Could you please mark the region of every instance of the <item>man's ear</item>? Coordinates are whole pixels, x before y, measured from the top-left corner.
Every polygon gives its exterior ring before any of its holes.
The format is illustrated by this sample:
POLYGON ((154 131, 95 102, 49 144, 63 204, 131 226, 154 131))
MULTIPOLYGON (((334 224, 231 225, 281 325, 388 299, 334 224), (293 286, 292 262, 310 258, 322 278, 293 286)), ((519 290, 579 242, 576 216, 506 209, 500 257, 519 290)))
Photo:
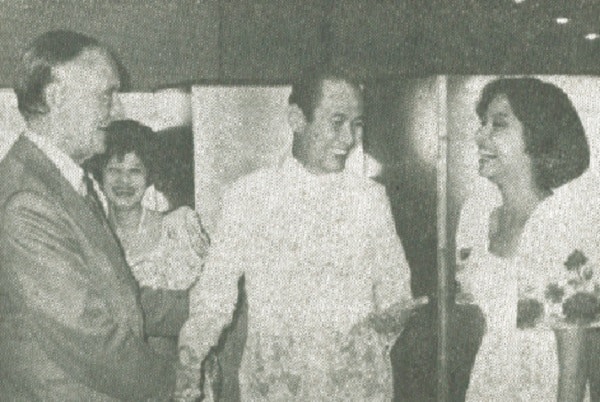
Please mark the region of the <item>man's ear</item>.
POLYGON ((294 133, 303 133, 307 123, 306 117, 300 108, 295 104, 291 104, 288 108, 288 122, 294 133))
POLYGON ((53 81, 48 84, 44 90, 45 96, 46 104, 50 110, 60 109, 65 102, 66 98, 66 89, 64 84, 60 81, 53 81))

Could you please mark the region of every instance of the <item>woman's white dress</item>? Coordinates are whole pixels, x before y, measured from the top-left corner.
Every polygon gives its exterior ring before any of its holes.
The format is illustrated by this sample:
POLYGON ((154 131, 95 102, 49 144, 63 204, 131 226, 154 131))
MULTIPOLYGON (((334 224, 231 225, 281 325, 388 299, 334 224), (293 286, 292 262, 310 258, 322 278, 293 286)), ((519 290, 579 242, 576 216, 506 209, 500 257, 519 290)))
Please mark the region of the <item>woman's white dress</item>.
MULTIPOLYGON (((486 180, 478 182, 474 195, 467 200, 463 206, 456 238, 457 278, 461 287, 461 298, 470 297, 472 302, 480 306, 486 318, 486 331, 473 368, 467 393, 467 401, 556 401, 558 370, 555 336, 551 328, 565 324, 561 303, 553 303, 547 296, 548 285, 558 284, 565 289, 568 278, 564 263, 572 252, 579 249, 593 262, 597 260, 600 230, 598 207, 582 201, 579 183, 559 189, 538 206, 526 224, 515 257, 501 258, 489 252, 489 235, 490 215, 502 202, 499 191, 486 180), (520 301, 537 300, 545 311, 526 328, 517 328, 517 309, 520 301)), ((598 283, 597 278, 592 278, 591 282, 598 283)))
MULTIPOLYGON (((188 207, 182 207, 167 214, 162 215, 160 223, 154 230, 159 230, 157 241, 149 251, 139 253, 125 252, 126 259, 139 285, 159 289, 183 291, 190 287, 198 278, 202 271, 209 244, 209 237, 204 231, 196 213, 188 207)), ((149 337, 148 342, 158 352, 173 357, 177 356, 177 339, 165 337, 149 337)), ((142 221, 136 237, 152 237, 143 224, 144 218, 148 212, 144 211, 142 215, 142 221)))

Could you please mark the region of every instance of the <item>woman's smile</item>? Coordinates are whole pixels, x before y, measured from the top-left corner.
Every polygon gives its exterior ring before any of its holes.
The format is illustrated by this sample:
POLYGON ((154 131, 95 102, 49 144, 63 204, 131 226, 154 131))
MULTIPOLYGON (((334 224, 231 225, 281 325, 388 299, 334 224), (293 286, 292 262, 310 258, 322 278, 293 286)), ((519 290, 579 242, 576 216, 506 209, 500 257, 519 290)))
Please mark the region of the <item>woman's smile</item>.
POLYGON ((134 196, 136 193, 136 189, 132 187, 128 186, 129 187, 112 187, 112 190, 114 194, 118 197, 128 198, 134 196))

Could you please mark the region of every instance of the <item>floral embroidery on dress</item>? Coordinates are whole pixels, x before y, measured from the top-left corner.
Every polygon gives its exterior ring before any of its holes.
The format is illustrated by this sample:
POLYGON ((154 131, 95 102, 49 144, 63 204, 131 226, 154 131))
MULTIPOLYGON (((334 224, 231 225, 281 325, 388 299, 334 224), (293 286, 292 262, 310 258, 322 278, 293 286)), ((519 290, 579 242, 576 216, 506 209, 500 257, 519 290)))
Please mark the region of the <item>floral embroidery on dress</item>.
POLYGON ((539 325, 553 328, 558 327, 577 325, 592 326, 600 324, 600 285, 597 278, 596 267, 580 249, 574 249, 568 256, 562 265, 558 277, 546 285, 543 291, 543 299, 529 296, 536 291, 531 287, 522 292, 525 296, 520 297, 518 305, 517 327, 522 328, 532 328, 539 325))
POLYGON ((249 392, 252 399, 261 400, 309 400, 317 395, 328 395, 328 400, 337 401, 362 400, 387 400, 391 398, 389 386, 391 375, 387 353, 385 345, 387 341, 376 333, 370 326, 369 320, 356 325, 347 335, 338 331, 327 336, 331 340, 325 343, 318 340, 317 336, 309 335, 305 339, 296 340, 291 336, 270 336, 254 340, 261 344, 251 348, 253 354, 248 357, 252 370, 249 374, 249 392), (312 373, 315 378, 308 378, 306 373, 312 373))
POLYGON ((545 292, 548 319, 556 325, 591 325, 598 322, 600 318, 600 287, 595 276, 596 266, 589 261, 587 257, 582 251, 575 249, 568 257, 564 264, 563 280, 558 283, 554 282, 547 285, 545 292))
POLYGON ((263 345, 254 349, 250 359, 253 360, 254 371, 251 374, 250 393, 258 397, 265 399, 287 399, 297 397, 300 389, 301 381, 301 371, 292 364, 288 364, 292 361, 292 352, 296 349, 293 337, 289 336, 282 336, 280 337, 272 337, 271 341, 268 345, 257 339, 257 341, 263 345))
POLYGON ((330 368, 329 375, 334 394, 339 396, 341 400, 355 400, 363 398, 367 400, 385 400, 389 398, 387 385, 389 381, 390 372, 384 357, 388 360, 386 348, 387 340, 375 331, 372 327, 372 320, 367 320, 356 325, 347 336, 338 336, 337 339, 339 352, 332 355, 334 364, 330 368))
POLYGON ((472 248, 470 247, 464 247, 459 249, 459 255, 460 261, 464 261, 468 259, 471 254, 472 250, 472 248))
POLYGON ((522 329, 527 328, 531 328, 535 327, 544 314, 544 308, 543 304, 539 301, 533 298, 524 298, 518 300, 517 311, 517 328, 522 329))

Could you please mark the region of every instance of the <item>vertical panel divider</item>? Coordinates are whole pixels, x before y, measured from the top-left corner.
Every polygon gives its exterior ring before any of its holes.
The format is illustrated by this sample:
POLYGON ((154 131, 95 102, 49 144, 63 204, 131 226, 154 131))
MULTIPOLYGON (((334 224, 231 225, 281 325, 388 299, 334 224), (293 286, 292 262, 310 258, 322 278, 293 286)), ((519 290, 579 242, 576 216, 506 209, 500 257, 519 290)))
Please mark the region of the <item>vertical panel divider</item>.
POLYGON ((448 331, 449 275, 447 231, 447 144, 447 76, 439 76, 436 80, 437 112, 437 132, 438 144, 436 176, 437 180, 437 231, 438 235, 437 266, 437 332, 438 336, 437 353, 437 402, 449 402, 448 347, 448 331))

